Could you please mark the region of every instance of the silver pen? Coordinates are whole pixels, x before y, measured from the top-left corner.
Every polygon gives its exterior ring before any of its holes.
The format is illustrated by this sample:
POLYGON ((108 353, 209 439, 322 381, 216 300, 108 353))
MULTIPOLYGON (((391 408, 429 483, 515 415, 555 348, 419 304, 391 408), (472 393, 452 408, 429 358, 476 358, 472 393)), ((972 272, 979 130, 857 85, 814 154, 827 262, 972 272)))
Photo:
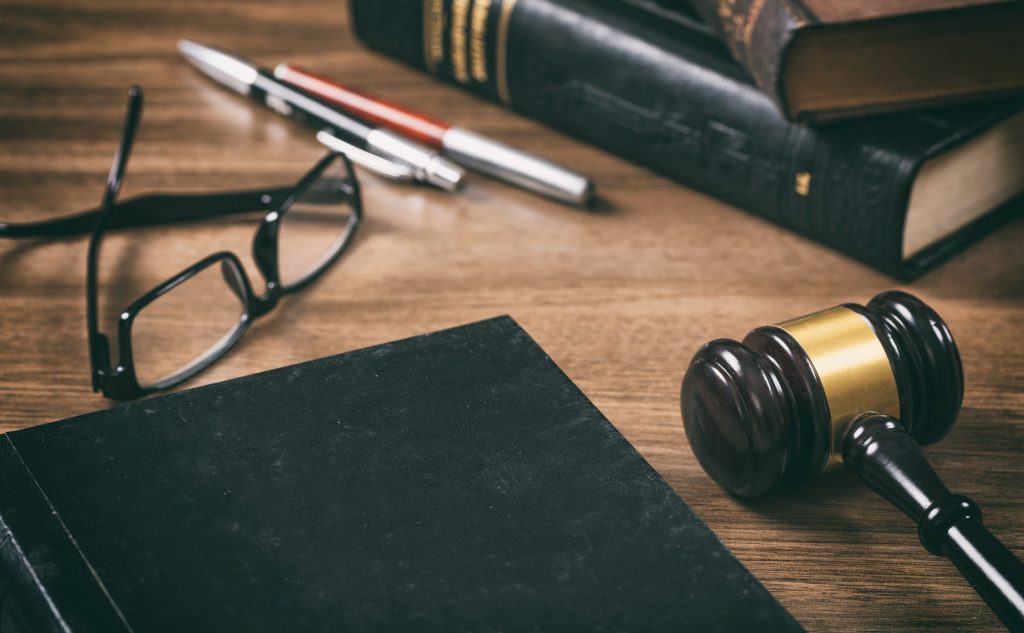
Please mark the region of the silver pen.
POLYGON ((328 133, 317 135, 320 142, 336 151, 343 151, 355 162, 377 173, 396 180, 426 182, 448 191, 455 191, 463 184, 465 173, 463 169, 431 148, 332 108, 274 78, 272 73, 238 56, 187 40, 179 40, 178 48, 188 61, 217 82, 284 115, 303 121, 328 133))
POLYGON ((445 154, 459 164, 524 188, 561 201, 580 206, 588 206, 594 194, 594 185, 588 177, 568 168, 474 132, 420 112, 410 107, 391 102, 340 82, 288 64, 279 64, 274 71, 274 76, 339 109, 421 141, 445 154))

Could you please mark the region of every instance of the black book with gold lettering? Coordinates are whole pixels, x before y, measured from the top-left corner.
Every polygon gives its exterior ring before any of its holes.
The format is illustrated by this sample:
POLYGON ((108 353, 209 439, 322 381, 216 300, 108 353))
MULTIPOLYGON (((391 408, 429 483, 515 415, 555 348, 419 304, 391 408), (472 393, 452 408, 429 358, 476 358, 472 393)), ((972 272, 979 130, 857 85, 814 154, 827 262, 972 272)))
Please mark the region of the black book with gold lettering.
POLYGON ((575 136, 598 145, 906 280, 917 276, 1024 208, 1024 102, 1018 100, 882 116, 812 128, 787 121, 769 97, 758 90, 704 21, 657 0, 349 0, 355 33, 369 46, 501 102, 575 136))
POLYGON ((799 626, 518 325, 504 317, 152 399, 0 436, 0 632, 101 633, 305 631, 801 631, 799 626))

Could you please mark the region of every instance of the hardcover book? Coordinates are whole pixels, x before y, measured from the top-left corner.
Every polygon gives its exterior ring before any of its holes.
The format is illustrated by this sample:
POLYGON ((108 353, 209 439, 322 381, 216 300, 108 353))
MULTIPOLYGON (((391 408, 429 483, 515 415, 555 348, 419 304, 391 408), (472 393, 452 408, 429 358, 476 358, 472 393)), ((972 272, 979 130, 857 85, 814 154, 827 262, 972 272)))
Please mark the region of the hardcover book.
POLYGON ((1003 95, 1024 90, 1024 40, 1021 29, 1024 19, 1024 3, 1019 0, 873 0, 867 3, 836 0, 666 0, 679 3, 690 2, 703 13, 757 83, 791 119, 823 120, 845 118, 876 112, 1003 95))
POLYGON ((0 436, 0 631, 13 632, 349 631, 684 631, 800 631, 798 625, 515 322, 504 317, 136 403, 0 436))
POLYGON ((814 128, 786 121, 771 100, 754 85, 707 25, 686 12, 671 10, 664 0, 622 0, 599 3, 581 0, 350 0, 352 22, 358 36, 369 46, 506 105, 822 243, 906 281, 920 275, 1024 208, 1024 99, 884 116, 814 128))

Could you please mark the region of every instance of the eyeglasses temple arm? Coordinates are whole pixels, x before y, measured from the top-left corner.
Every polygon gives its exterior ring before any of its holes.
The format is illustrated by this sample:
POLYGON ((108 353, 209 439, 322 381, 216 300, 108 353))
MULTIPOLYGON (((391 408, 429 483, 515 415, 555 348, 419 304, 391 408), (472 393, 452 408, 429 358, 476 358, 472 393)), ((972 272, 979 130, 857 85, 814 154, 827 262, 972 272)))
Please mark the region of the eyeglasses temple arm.
MULTIPOLYGON (((289 187, 280 189, 243 191, 208 194, 151 194, 116 203, 117 213, 109 215, 104 228, 113 229, 181 223, 245 213, 269 210, 273 205, 289 192, 289 187)), ((92 209, 74 215, 41 222, 20 224, 0 224, 0 237, 55 237, 79 235, 92 232, 103 209, 92 209)))
POLYGON ((87 333, 89 341, 93 392, 101 391, 101 374, 110 370, 111 364, 109 341, 98 329, 98 297, 97 286, 99 253, 106 221, 110 216, 119 192, 142 112, 144 98, 142 88, 133 85, 129 91, 128 105, 121 140, 109 173, 100 208, 96 216, 87 256, 87 333))

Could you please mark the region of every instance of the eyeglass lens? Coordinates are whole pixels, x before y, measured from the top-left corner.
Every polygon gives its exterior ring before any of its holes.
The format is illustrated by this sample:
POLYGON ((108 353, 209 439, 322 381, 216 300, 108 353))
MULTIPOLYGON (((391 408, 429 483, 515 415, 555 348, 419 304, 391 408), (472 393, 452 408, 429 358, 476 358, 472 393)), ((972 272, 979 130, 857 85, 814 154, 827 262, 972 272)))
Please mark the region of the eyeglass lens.
POLYGON ((224 259, 211 263, 194 275, 145 306, 137 315, 131 329, 132 355, 138 382, 143 388, 154 387, 192 372, 195 367, 222 353, 234 342, 244 325, 245 301, 241 272, 232 264, 224 259))
POLYGON ((278 264, 281 283, 285 289, 301 283, 320 272, 347 244, 351 237, 356 221, 351 201, 350 176, 343 161, 336 157, 302 193, 285 212, 280 222, 278 238, 278 264))

